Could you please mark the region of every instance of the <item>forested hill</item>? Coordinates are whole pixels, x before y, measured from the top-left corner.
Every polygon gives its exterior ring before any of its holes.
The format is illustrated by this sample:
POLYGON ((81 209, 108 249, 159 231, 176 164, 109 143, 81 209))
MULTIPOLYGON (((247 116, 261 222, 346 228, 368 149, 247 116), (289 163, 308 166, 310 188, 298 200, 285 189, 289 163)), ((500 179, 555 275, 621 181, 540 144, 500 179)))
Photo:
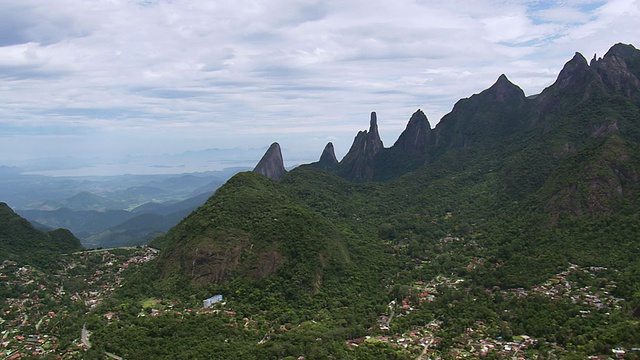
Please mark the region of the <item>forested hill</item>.
POLYGON ((82 250, 83 248, 79 241, 70 231, 63 229, 59 229, 48 232, 44 232, 36 229, 25 219, 14 213, 12 209, 5 203, 0 202, 0 259, 14 261, 23 264, 35 265, 45 269, 49 269, 57 267, 60 254, 82 250))
MULTIPOLYGON (((229 322, 242 318, 248 331, 220 330, 235 346, 225 347, 212 340, 202 356, 268 358, 307 355, 312 358, 416 358, 422 351, 451 359, 518 338, 518 348, 528 340, 527 357, 607 355, 617 347, 630 349, 640 342, 640 242, 640 52, 629 45, 617 44, 602 58, 589 62, 579 53, 564 66, 555 83, 536 96, 528 97, 504 75, 485 91, 459 101, 433 130, 423 112, 417 111, 394 146, 384 149, 378 134, 376 113, 372 114, 368 131, 359 132, 348 155, 337 164, 330 145, 323 151, 323 161, 294 169, 273 180, 255 171, 235 175, 202 206, 152 244, 161 249, 159 260, 132 278, 125 289, 130 297, 178 298, 187 302, 221 293, 225 299, 229 322), (412 338, 416 333, 423 334, 412 350, 406 350, 392 339, 412 338), (356 342, 368 336, 377 340, 356 342)), ((140 331, 171 334, 177 348, 158 350, 163 357, 191 351, 187 343, 195 326, 185 333, 182 320, 165 320, 145 320, 140 331)), ((100 330, 100 339, 109 339, 108 351, 142 355, 145 345, 133 350, 126 340, 133 328, 115 325, 100 330)))
MULTIPOLYGON (((281 255, 301 240, 294 231, 287 238, 288 228, 298 228, 297 232, 328 227, 311 238, 332 238, 342 245, 349 235, 339 230, 353 227, 351 218, 372 219, 370 225, 384 223, 400 213, 430 214, 457 213, 477 224, 508 209, 504 221, 513 222, 515 216, 525 218, 537 224, 531 231, 550 231, 562 221, 595 221, 606 217, 633 216, 638 205, 640 118, 640 52, 630 45, 616 44, 603 58, 592 60, 590 65, 579 53, 565 65, 556 81, 539 95, 529 98, 503 75, 489 89, 458 102, 432 131, 423 112, 416 112, 394 146, 384 149, 378 135, 376 114, 372 113, 369 131, 360 132, 348 154, 338 163, 323 162, 321 168, 357 181, 380 178, 396 179, 388 182, 364 185, 338 181, 328 174, 304 166, 283 176, 281 181, 276 183, 245 174, 233 178, 201 208, 190 216, 158 243, 168 246, 161 263, 174 269, 178 262, 172 254, 181 254, 181 272, 195 279, 201 276, 219 282, 232 275, 242 261, 249 261, 259 267, 266 266, 260 261, 246 260, 248 247, 257 246, 250 256, 269 257, 271 273, 298 260, 305 261, 319 252, 310 248, 289 256, 281 255), (211 263, 221 261, 229 262, 220 269, 210 270, 211 263), (327 200, 339 195, 341 200, 327 200), (216 250, 202 250, 212 245, 216 250)), ((325 241, 314 245, 322 247, 329 243, 325 241)), ((238 274, 250 274, 246 268, 238 274)))

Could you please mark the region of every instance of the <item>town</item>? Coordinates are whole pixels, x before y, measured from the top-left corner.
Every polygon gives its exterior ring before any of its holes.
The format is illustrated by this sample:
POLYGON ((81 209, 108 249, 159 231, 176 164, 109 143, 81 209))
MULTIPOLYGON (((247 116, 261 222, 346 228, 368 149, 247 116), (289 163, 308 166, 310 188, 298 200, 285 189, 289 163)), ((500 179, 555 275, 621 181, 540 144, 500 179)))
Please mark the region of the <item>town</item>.
MULTIPOLYGON (((134 248, 84 251, 63 256, 63 269, 52 275, 48 275, 30 266, 22 266, 8 259, 0 265, 0 277, 3 281, 5 296, 0 315, 2 351, 0 358, 7 359, 52 356, 59 359, 78 358, 91 347, 91 333, 80 321, 87 314, 97 315, 108 323, 119 323, 123 315, 115 308, 106 310, 100 305, 124 284, 126 272, 157 258, 158 250, 142 245, 134 248)), ((369 329, 369 335, 345 341, 348 348, 355 348, 380 343, 420 359, 455 358, 465 357, 534 358, 545 352, 563 354, 566 350, 556 343, 540 340, 528 334, 512 334, 505 338, 497 328, 505 325, 481 320, 477 320, 451 338, 446 337, 447 318, 432 318, 419 324, 402 322, 433 311, 446 292, 471 293, 463 277, 437 276, 430 280, 418 280, 409 285, 409 293, 404 298, 394 299, 387 306, 387 311, 379 316, 376 328, 369 329), (445 352, 438 346, 446 339, 450 344, 445 352)), ((599 267, 584 267, 569 263, 567 268, 542 284, 526 289, 486 289, 482 295, 516 301, 538 296, 554 301, 566 301, 579 307, 576 317, 601 321, 622 308, 625 300, 611 295, 618 284, 604 276, 616 270, 599 267)), ((138 305, 135 316, 224 316, 226 322, 255 332, 265 327, 245 315, 236 314, 220 293, 209 298, 197 300, 201 306, 187 306, 174 299, 147 298, 138 305)), ((592 358, 623 358, 640 354, 640 348, 612 348, 610 356, 592 358)), ((290 331, 284 324, 267 324, 271 331, 290 331)), ((268 331, 257 345, 269 343, 270 336, 268 331)), ((469 266, 483 264, 483 259, 472 259, 469 266)), ((416 261, 421 266, 429 264, 424 261, 416 261)), ((115 354, 107 354, 114 359, 119 357, 115 354)))
POLYGON ((63 256, 64 267, 57 273, 50 276, 28 265, 20 266, 15 262, 6 259, 0 266, 0 277, 4 284, 5 298, 1 308, 0 321, 2 328, 2 358, 13 359, 29 356, 38 356, 53 355, 60 358, 74 358, 90 345, 86 332, 79 329, 71 334, 68 332, 78 326, 74 321, 98 306, 118 288, 122 286, 125 272, 130 268, 134 268, 157 257, 157 250, 145 246, 136 248, 86 251, 63 256))

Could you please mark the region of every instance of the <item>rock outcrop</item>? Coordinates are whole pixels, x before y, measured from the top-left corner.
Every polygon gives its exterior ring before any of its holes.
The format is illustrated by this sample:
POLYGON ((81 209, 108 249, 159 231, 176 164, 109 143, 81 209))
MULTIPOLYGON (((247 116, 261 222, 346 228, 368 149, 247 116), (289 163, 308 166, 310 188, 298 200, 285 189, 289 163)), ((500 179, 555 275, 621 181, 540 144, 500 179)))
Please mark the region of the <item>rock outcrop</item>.
POLYGON ((329 142, 325 147, 318 162, 311 164, 313 166, 327 171, 331 171, 333 169, 338 165, 338 161, 336 157, 334 147, 332 142, 329 142))
POLYGON ((272 180, 279 180, 286 172, 280 146, 277 142, 274 142, 269 148, 253 170, 253 172, 261 174, 272 180))
MULTIPOLYGON (((452 149, 460 153, 500 147, 501 143, 521 136, 537 136, 541 133, 560 132, 558 146, 552 151, 559 156, 577 151, 585 138, 565 138, 568 129, 577 128, 592 138, 602 138, 611 136, 635 125, 621 119, 626 112, 633 111, 633 104, 640 101, 640 51, 631 45, 616 44, 601 59, 595 55, 589 63, 583 55, 577 52, 564 66, 554 83, 539 94, 527 97, 522 89, 510 81, 505 74, 500 75, 492 86, 481 92, 458 101, 432 130, 425 113, 418 109, 411 117, 405 129, 392 147, 385 149, 379 135, 376 112, 371 112, 370 129, 358 132, 348 152, 339 163, 336 159, 332 143, 327 144, 319 161, 304 166, 319 168, 354 182, 386 181, 429 164, 433 164, 452 149), (617 99, 601 117, 593 116, 590 109, 600 108, 600 103, 609 102, 613 97, 617 99), (632 101, 619 101, 622 97, 632 101)), ((633 135, 640 139, 640 132, 635 131, 633 135)))
POLYGON ((373 163, 374 157, 384 148, 378 132, 377 119, 376 112, 371 112, 370 126, 368 131, 360 131, 355 138, 353 143, 349 151, 342 160, 339 165, 340 166, 339 173, 344 177, 352 181, 371 181, 374 177, 374 168, 373 163))
MULTIPOLYGON (((522 89, 510 81, 505 74, 501 74, 495 83, 488 89, 480 94, 491 98, 498 103, 505 103, 509 102, 514 103, 520 103, 524 102, 526 98, 522 89)), ((490 100, 491 99, 486 99, 485 101, 490 100)))
POLYGON ((398 139, 392 148, 399 150, 414 157, 421 158, 426 157, 429 149, 432 145, 432 136, 433 134, 427 117, 422 110, 418 109, 411 117, 404 131, 400 135, 398 139))
POLYGON ((606 89, 610 92, 624 96, 629 98, 640 99, 640 52, 630 45, 620 44, 616 44, 607 52, 603 58, 595 63, 596 70, 606 89))
POLYGON ((307 164, 300 165, 303 167, 312 167, 316 168, 321 169, 328 172, 334 172, 338 167, 339 163, 336 157, 334 147, 332 142, 329 142, 325 147, 318 161, 307 164))
POLYGON ((556 87, 562 89, 568 89, 573 90, 582 88, 584 83, 589 80, 589 66, 585 57, 580 52, 576 52, 573 58, 565 64, 558 76, 552 87, 556 87))
POLYGON ((498 138, 507 136, 527 126, 526 122, 522 115, 525 111, 527 100, 523 90, 512 83, 503 73, 492 86, 478 94, 474 94, 469 98, 458 101, 451 112, 444 116, 434 130, 435 155, 443 153, 449 149, 456 148, 468 149, 481 146, 494 141, 498 138))

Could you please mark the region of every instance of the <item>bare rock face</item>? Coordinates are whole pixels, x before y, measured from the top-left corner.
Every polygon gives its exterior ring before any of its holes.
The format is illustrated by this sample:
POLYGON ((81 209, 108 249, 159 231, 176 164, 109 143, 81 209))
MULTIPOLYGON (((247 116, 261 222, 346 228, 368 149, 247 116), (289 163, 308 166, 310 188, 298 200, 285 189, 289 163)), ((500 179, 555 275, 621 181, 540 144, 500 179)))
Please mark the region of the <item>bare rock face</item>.
POLYGON ((536 97, 536 110, 538 114, 534 122, 544 126, 546 132, 554 125, 542 120, 550 113, 557 110, 574 107, 594 97, 622 96, 636 101, 640 99, 640 52, 633 45, 621 44, 615 44, 603 58, 597 58, 595 54, 589 64, 580 53, 576 53, 574 57, 564 65, 555 82, 536 97))
POLYGON ((630 98, 640 98, 640 69, 634 69, 634 67, 640 65, 640 52, 631 45, 615 44, 607 53, 603 58, 594 64, 603 83, 609 90, 630 98))
POLYGON ((494 140, 514 133, 526 126, 524 119, 521 115, 526 104, 527 100, 523 90, 509 80, 503 73, 491 87, 468 98, 459 100, 450 113, 444 116, 434 130, 434 140, 437 154, 452 148, 469 149, 494 140))
POLYGON ((261 174, 272 180, 279 180, 286 172, 284 165, 281 149, 278 143, 274 142, 269 148, 253 170, 253 172, 261 174))
POLYGON ((394 149, 398 149, 414 157, 422 157, 426 156, 428 150, 432 143, 432 130, 428 120, 423 111, 418 109, 411 117, 405 129, 401 134, 396 142, 393 146, 394 149))
POLYGON ((591 126, 591 136, 595 138, 606 137, 610 136, 615 133, 619 131, 618 121, 614 118, 609 118, 611 119, 607 119, 601 123, 597 124, 591 126))
POLYGON ((195 248, 190 256, 184 256, 191 261, 184 267, 188 268, 188 273, 192 280, 192 285, 203 285, 211 283, 220 283, 232 275, 231 274, 239 265, 241 256, 245 246, 243 243, 239 243, 234 246, 216 248, 212 246, 203 246, 195 248))
POLYGON ((374 174, 373 159, 383 148, 383 144, 378 133, 377 119, 376 112, 371 113, 370 127, 368 131, 360 131, 355 138, 353 143, 349 151, 345 156, 340 163, 341 171, 347 179, 354 181, 369 181, 373 179, 374 174))
POLYGON ((576 52, 573 58, 565 64, 558 76, 553 86, 564 89, 564 88, 575 89, 583 87, 588 78, 588 74, 589 66, 586 60, 582 54, 576 52))
POLYGON ((510 102, 521 103, 525 101, 524 91, 519 87, 511 82, 505 74, 501 74, 495 83, 487 90, 487 94, 492 95, 497 103, 503 103, 510 102))
POLYGON ((303 167, 307 167, 305 166, 321 169, 331 173, 335 171, 338 167, 339 163, 336 157, 334 147, 331 141, 325 147, 318 161, 309 164, 301 165, 303 167))
POLYGON ((336 167, 338 163, 335 153, 334 147, 331 141, 325 147, 318 162, 313 165, 324 170, 330 170, 336 167))

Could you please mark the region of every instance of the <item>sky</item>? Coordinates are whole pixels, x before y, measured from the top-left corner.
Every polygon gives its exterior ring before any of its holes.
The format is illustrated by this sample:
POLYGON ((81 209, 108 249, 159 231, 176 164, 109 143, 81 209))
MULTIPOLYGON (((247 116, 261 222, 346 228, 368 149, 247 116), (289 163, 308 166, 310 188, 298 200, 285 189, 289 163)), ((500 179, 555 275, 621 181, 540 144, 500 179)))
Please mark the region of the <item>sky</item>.
POLYGON ((386 148, 393 144, 415 110, 423 109, 433 128, 457 101, 490 87, 503 72, 528 95, 537 94, 554 81, 563 65, 579 51, 588 59, 603 55, 615 42, 640 45, 640 0, 580 1, 461 0, 457 1, 421 0, 61 0, 1 0, 0 5, 0 165, 51 175, 99 175, 134 173, 205 171, 235 165, 253 166, 272 142, 280 142, 286 167, 317 160, 327 142, 333 142, 339 160, 345 155, 358 131, 368 129, 370 112, 376 111, 380 134, 386 148))

